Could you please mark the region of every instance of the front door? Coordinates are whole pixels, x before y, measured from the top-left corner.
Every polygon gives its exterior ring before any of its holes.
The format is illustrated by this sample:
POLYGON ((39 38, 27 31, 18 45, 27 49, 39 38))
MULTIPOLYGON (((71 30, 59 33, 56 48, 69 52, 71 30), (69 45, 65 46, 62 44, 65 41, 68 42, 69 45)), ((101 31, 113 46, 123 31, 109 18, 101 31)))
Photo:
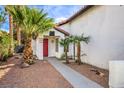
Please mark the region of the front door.
POLYGON ((43 55, 44 57, 48 57, 48 39, 43 39, 43 55))

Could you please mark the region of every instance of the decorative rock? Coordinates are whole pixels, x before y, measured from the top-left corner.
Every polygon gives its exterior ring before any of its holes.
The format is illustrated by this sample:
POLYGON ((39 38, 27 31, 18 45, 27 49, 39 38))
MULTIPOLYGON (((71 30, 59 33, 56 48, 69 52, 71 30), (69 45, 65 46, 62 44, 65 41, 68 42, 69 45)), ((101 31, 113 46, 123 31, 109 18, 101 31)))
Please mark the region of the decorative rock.
POLYGON ((104 73, 97 71, 96 74, 102 77, 104 76, 104 73))
POLYGON ((105 74, 101 72, 96 69, 95 70, 94 68, 90 70, 97 73, 96 74, 102 77, 106 75, 105 74))
POLYGON ((21 68, 26 68, 30 66, 28 63, 22 63, 21 66, 21 68))
POLYGON ((36 55, 34 57, 33 55, 33 59, 37 60, 38 58, 36 55))
POLYGON ((106 75, 103 73, 101 71, 99 75, 102 77, 104 77, 106 75))

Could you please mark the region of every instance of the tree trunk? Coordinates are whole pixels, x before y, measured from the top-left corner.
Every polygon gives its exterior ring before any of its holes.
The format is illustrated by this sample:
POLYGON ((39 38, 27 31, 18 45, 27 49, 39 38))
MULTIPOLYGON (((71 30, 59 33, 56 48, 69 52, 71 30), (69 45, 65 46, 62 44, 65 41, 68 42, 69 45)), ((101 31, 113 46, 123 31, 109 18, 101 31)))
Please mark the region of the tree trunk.
POLYGON ((31 44, 31 39, 27 39, 29 40, 26 40, 24 49, 23 53, 25 54, 23 54, 24 62, 29 64, 30 65, 34 63, 33 58, 33 52, 31 44))
POLYGON ((77 61, 79 65, 81 64, 80 51, 81 51, 80 46, 80 42, 78 42, 77 45, 77 61))
POLYGON ((9 15, 9 32, 11 40, 10 42, 9 53, 11 55, 13 55, 14 50, 13 47, 13 19, 11 15, 9 15))
POLYGON ((17 44, 20 45, 21 45, 21 33, 20 28, 21 27, 17 26, 17 44))
MULTIPOLYGON (((21 30, 19 26, 17 24, 17 41, 18 45, 21 45, 21 30)), ((17 8, 20 9, 20 6, 18 4, 17 8)))
POLYGON ((73 49, 73 55, 75 61, 75 44, 74 42, 73 49))
POLYGON ((65 49, 65 53, 66 63, 69 64, 68 56, 67 52, 68 50, 67 46, 65 49))

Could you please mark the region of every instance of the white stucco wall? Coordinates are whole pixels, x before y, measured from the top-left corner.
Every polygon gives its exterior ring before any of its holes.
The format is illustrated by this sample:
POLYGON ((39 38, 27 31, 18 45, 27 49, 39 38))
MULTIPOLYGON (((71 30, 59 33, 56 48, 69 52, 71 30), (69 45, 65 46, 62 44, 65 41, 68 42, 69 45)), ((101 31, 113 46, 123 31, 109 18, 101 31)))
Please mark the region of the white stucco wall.
POLYGON ((65 30, 69 33, 71 33, 70 30, 71 32, 70 28, 71 30, 70 26, 70 23, 69 23, 62 25, 59 27, 65 30))
POLYGON ((37 38, 36 43, 36 56, 39 58, 37 59, 43 60, 43 39, 41 38, 37 38))
MULTIPOLYGON (((84 62, 85 61, 86 63, 94 65, 101 68, 108 69, 108 64, 109 60, 123 60, 124 58, 124 21, 124 6, 97 6, 90 9, 83 14, 78 17, 71 22, 70 25, 70 30, 71 34, 76 35, 81 35, 82 32, 83 34, 84 32, 85 36, 90 36, 90 41, 88 45, 87 45, 83 43, 82 44, 81 48, 83 52, 81 53, 86 53, 87 55, 86 57, 82 57, 82 61, 84 62)), ((65 30, 67 30, 66 28, 65 30)))
POLYGON ((48 57, 55 57, 55 47, 56 49, 55 42, 56 44, 55 39, 56 38, 49 38, 48 41, 48 57))
POLYGON ((109 87, 114 88, 124 88, 124 60, 113 60, 109 62, 109 87))
MULTIPOLYGON (((64 50, 63 46, 60 45, 60 42, 58 45, 58 52, 55 52, 55 56, 58 58, 60 58, 64 52, 64 50)), ((64 34, 59 32, 55 30, 53 31, 55 31, 55 35, 57 36, 61 36, 59 38, 59 42, 60 40, 65 38, 65 35, 64 34)))
POLYGON ((36 46, 37 48, 36 44, 36 40, 33 40, 32 38, 32 43, 33 55, 36 55, 36 46))

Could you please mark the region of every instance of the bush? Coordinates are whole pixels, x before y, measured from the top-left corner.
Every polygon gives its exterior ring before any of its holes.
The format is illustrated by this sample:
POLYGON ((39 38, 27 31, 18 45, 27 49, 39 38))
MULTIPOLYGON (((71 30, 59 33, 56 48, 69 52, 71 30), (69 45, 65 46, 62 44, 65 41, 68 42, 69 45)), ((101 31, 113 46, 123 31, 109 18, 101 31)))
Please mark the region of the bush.
POLYGON ((8 57, 9 54, 8 54, 10 42, 10 37, 7 32, 3 31, 0 31, 0 50, 1 48, 0 53, 0 60, 2 61, 6 61, 8 57))

